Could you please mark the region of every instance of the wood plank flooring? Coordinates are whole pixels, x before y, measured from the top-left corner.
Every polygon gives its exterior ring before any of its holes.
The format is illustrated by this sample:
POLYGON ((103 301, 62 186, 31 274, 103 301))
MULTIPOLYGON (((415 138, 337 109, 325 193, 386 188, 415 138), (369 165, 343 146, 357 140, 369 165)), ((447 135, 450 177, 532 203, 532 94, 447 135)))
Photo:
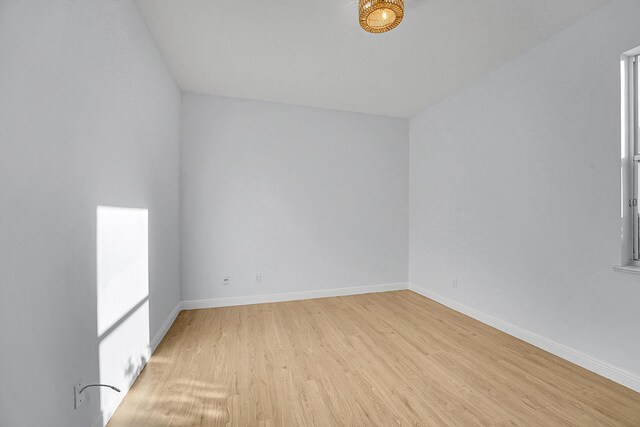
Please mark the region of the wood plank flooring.
POLYGON ((110 421, 109 426, 364 426, 424 425, 441 426, 640 426, 640 394, 594 374, 410 291, 384 293, 279 303, 187 311, 182 312, 110 421))

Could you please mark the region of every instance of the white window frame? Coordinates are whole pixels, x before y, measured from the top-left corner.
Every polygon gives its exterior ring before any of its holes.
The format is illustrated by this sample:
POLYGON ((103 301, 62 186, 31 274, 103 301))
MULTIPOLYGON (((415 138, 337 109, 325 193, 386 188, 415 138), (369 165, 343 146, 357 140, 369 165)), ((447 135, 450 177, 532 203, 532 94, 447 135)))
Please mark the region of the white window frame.
POLYGON ((638 129, 640 125, 637 112, 639 107, 638 102, 640 91, 640 82, 638 77, 640 68, 640 47, 623 54, 621 58, 621 176, 621 205, 622 233, 621 266, 635 268, 640 272, 640 205, 640 190, 638 182, 640 175, 640 136, 638 129))

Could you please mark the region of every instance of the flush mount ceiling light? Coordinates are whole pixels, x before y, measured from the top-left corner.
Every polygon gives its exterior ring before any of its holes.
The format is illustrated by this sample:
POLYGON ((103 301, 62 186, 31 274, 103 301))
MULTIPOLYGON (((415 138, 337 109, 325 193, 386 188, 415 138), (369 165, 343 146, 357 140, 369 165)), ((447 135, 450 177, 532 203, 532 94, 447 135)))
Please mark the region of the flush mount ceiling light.
POLYGON ((372 33, 381 33, 389 31, 399 25, 403 18, 404 14, 404 0, 359 0, 359 19, 361 27, 366 31, 372 33))

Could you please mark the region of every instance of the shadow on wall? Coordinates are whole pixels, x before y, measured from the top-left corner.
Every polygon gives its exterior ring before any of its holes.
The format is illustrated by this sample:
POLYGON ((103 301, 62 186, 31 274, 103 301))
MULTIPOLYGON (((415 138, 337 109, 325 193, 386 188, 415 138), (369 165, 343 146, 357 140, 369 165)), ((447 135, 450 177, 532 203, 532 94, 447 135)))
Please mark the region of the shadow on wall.
POLYGON ((101 206, 97 206, 97 232, 96 249, 97 271, 97 323, 99 382, 113 385, 121 389, 123 393, 115 393, 108 390, 97 390, 100 394, 100 409, 102 413, 103 424, 108 421, 143 368, 150 356, 149 286, 148 209, 101 206))

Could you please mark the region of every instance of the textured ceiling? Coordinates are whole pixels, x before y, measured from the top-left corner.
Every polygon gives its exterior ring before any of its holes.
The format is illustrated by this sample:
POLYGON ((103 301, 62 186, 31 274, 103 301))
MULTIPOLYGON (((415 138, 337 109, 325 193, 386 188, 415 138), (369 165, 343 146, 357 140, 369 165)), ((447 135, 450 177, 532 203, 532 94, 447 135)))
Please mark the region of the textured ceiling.
POLYGON ((181 89, 185 91, 402 117, 411 117, 468 83, 566 27, 611 0, 407 0, 404 21, 393 32, 369 35, 358 26, 357 0, 231 0, 138 0, 139 5, 181 89))

